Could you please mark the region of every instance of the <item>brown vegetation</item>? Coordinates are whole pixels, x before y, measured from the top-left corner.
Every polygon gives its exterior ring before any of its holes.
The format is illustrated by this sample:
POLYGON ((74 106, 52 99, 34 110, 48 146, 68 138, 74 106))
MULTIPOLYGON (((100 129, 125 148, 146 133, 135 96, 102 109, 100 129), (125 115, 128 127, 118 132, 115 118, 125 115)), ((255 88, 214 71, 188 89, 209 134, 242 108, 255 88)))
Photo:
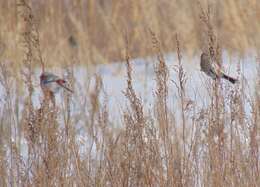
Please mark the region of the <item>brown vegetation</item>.
MULTIPOLYGON (((186 83, 187 79, 182 62, 183 51, 205 46, 216 61, 221 64, 220 56, 222 47, 241 50, 260 46, 256 41, 259 30, 259 23, 253 22, 260 16, 256 14, 257 2, 252 0, 243 6, 244 1, 219 1, 218 7, 223 8, 211 19, 210 9, 200 7, 198 2, 188 1, 81 1, 77 4, 71 1, 65 7, 65 1, 34 1, 33 10, 22 0, 17 5, 12 1, 2 1, 1 13, 6 15, 7 24, 3 27, 4 54, 0 56, 0 84, 3 95, 0 101, 0 186, 256 186, 260 186, 259 157, 260 98, 259 94, 260 80, 256 80, 256 91, 249 95, 242 82, 229 89, 223 89, 218 80, 212 85, 205 81, 211 101, 208 106, 197 106, 186 93, 186 83), (78 94, 76 89, 73 98, 80 109, 80 113, 72 113, 71 95, 65 95, 63 105, 56 107, 45 100, 40 103, 40 109, 33 106, 34 78, 34 65, 48 66, 53 61, 64 63, 70 76, 71 84, 75 81, 71 70, 77 62, 88 63, 98 63, 96 59, 116 59, 121 57, 121 48, 126 49, 124 55, 127 68, 127 81, 124 93, 127 103, 120 115, 120 119, 110 119, 109 114, 115 112, 110 110, 107 98, 101 101, 100 95, 104 90, 101 77, 96 74, 94 91, 82 90, 78 94), (144 56, 150 52, 158 57, 155 69, 156 80, 154 100, 154 105, 147 109, 134 89, 130 54, 144 56), (169 70, 165 62, 164 53, 175 48, 179 63, 174 69, 177 75, 177 80, 170 81, 169 70), (174 84, 178 91, 175 101, 179 108, 169 108, 168 101, 170 96, 168 92, 169 84, 174 84), (22 74, 16 74, 14 62, 19 62, 22 74), (19 42, 15 39, 17 28, 21 23, 23 27, 19 34, 19 42), (245 102, 250 104, 250 114, 245 114, 245 102), (26 89, 20 89, 21 79, 26 89), (79 134, 85 134, 85 139, 79 139, 79 134), (62 46, 69 41, 70 48, 62 46), (232 38, 228 35, 232 29, 232 38), (78 39, 70 38, 71 34, 78 39), (84 11, 86 5, 89 11, 84 11), (11 50, 20 52, 14 54, 11 50), (7 7, 13 10, 8 12, 7 7), (256 12, 249 13, 252 9, 256 12), (180 9, 184 11, 172 11, 180 9), (226 43, 226 37, 230 42, 226 43), (5 61, 9 58, 10 62, 5 61)), ((1 16, 1 27, 3 24, 3 16, 1 16)))
MULTIPOLYGON (((195 0, 151 0, 147 1, 143 0, 91 0, 69 1, 38 0, 36 1, 29 1, 36 19, 40 34, 41 48, 43 56, 48 65, 67 63, 71 53, 71 46, 74 46, 76 52, 80 63, 89 64, 96 64, 120 60, 124 60, 124 34, 127 29, 131 44, 128 49, 133 57, 147 56, 153 53, 150 46, 149 29, 153 30, 161 42, 161 46, 164 52, 171 52, 177 50, 174 41, 176 31, 179 32, 183 47, 183 52, 194 55, 204 46, 206 27, 201 21, 201 9, 207 9, 207 1, 211 9, 212 21, 219 40, 223 48, 243 53, 247 49, 260 49, 260 23, 259 25, 260 15, 259 11, 260 6, 257 0, 246 1, 242 0, 217 1, 195 0), (67 42, 72 34, 75 42, 67 42)), ((21 22, 19 14, 19 8, 17 5, 18 0, 0 0, 0 37, 7 45, 7 56, 18 63, 23 54, 20 50, 19 43, 20 42, 19 35, 24 26, 21 22)))

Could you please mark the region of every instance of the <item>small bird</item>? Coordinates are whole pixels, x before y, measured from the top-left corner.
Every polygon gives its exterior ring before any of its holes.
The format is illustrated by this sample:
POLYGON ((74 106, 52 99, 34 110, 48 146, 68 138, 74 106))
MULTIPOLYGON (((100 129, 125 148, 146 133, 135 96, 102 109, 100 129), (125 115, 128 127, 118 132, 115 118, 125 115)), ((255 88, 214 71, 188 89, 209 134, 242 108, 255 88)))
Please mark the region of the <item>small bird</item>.
POLYGON ((63 88, 72 93, 74 92, 66 86, 66 81, 55 75, 49 72, 43 72, 40 77, 40 83, 41 87, 44 92, 44 93, 48 92, 52 95, 53 95, 58 92, 61 88, 63 88))
POLYGON ((75 48, 79 47, 78 46, 78 44, 75 37, 72 35, 68 38, 68 40, 70 47, 75 48))
POLYGON ((221 78, 223 78, 229 81, 233 84, 237 82, 238 80, 227 75, 221 69, 217 64, 213 63, 211 58, 208 53, 203 52, 201 55, 200 63, 201 71, 202 71, 212 78, 214 80, 221 78))

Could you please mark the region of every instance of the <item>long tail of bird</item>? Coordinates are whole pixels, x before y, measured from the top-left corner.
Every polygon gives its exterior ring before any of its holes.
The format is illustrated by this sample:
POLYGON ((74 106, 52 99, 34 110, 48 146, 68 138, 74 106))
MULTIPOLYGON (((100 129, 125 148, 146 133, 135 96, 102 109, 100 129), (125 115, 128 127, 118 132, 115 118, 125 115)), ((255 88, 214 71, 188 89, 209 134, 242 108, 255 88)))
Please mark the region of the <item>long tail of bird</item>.
POLYGON ((72 93, 73 93, 73 90, 70 89, 64 85, 66 82, 67 81, 61 79, 56 81, 61 87, 62 87, 68 91, 72 93))
POLYGON ((223 74, 223 78, 229 81, 233 84, 235 84, 238 80, 225 74, 223 74))

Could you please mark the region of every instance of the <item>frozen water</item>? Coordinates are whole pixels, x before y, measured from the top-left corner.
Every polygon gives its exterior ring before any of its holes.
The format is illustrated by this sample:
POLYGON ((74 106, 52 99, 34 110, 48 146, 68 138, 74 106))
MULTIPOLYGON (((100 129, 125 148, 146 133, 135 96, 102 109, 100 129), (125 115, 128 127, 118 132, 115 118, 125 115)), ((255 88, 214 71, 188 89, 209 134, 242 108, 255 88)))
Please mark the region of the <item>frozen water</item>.
MULTIPOLYGON (((89 92, 93 91, 94 83, 94 75, 97 74, 102 77, 105 94, 104 96, 104 91, 101 96, 101 100, 106 97, 108 101, 110 111, 114 111, 111 114, 111 118, 115 119, 122 111, 125 107, 127 102, 123 92, 126 88, 126 67, 125 63, 119 62, 118 63, 102 64, 89 68, 82 66, 74 67, 73 72, 75 79, 75 92, 72 96, 73 107, 73 111, 77 113, 78 110, 81 110, 80 106, 89 92)), ((148 58, 139 58, 131 60, 131 62, 133 73, 133 85, 137 95, 141 98, 144 105, 149 108, 153 103, 156 89, 156 85, 154 69, 155 64, 158 63, 156 57, 150 57, 148 58)), ((212 81, 207 75, 200 71, 199 63, 200 57, 196 56, 191 59, 185 56, 182 59, 183 66, 186 73, 187 80, 186 89, 186 96, 195 101, 199 105, 207 105, 208 102, 209 92, 207 88, 212 81)), ((239 84, 244 83, 245 85, 246 91, 252 95, 254 91, 257 75, 256 55, 250 54, 241 59, 237 56, 230 57, 227 53, 223 53, 223 66, 226 73, 240 80, 239 84), (241 74, 240 76, 236 70, 241 69, 241 74)), ((177 95, 177 90, 175 84, 171 81, 177 81, 177 74, 174 68, 178 64, 177 59, 175 54, 168 54, 164 57, 169 70, 169 97, 168 102, 170 108, 176 108, 178 106, 174 102, 177 95)), ((34 84, 35 88, 33 96, 34 107, 40 107, 40 103, 42 99, 42 95, 39 82, 40 69, 35 70, 34 84)), ((66 78, 66 74, 63 69, 56 68, 56 69, 47 70, 66 78)), ((64 95, 62 91, 56 98, 58 105, 62 106, 64 95)), ((222 80, 224 90, 235 87, 231 84, 228 81, 222 80)), ((2 86, 0 83, 0 104, 4 103, 4 95, 2 86)), ((24 102, 21 99, 21 104, 24 102)))

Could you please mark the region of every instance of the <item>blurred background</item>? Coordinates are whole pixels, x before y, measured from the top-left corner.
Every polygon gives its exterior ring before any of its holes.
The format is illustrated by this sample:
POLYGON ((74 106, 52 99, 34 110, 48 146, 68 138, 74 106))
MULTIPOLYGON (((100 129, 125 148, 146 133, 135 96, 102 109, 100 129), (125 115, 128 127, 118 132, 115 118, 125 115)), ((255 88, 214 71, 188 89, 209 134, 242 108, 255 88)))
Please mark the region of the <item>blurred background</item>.
MULTIPOLYGON (((67 63, 73 47, 73 54, 77 56, 77 63, 86 64, 96 64, 120 61, 124 60, 125 38, 124 38, 126 32, 129 38, 129 48, 131 57, 145 57, 153 54, 149 29, 156 33, 157 37, 161 42, 161 47, 164 52, 174 52, 176 47, 174 40, 175 33, 178 33, 182 44, 182 48, 187 55, 191 56, 199 52, 205 43, 206 33, 205 27, 200 18, 202 9, 206 9, 210 6, 212 18, 212 24, 219 43, 225 49, 230 52, 237 52, 242 54, 249 50, 256 50, 260 48, 260 4, 258 0, 245 1, 241 0, 218 1, 208 0, 195 1, 193 0, 148 0, 77 0, 73 1, 65 0, 33 0, 28 1, 31 6, 39 32, 41 48, 44 60, 48 66, 67 63)), ((23 25, 20 19, 19 10, 17 4, 17 0, 0 0, 0 41, 6 45, 5 57, 19 64, 23 52, 19 49, 20 35, 23 25)))

